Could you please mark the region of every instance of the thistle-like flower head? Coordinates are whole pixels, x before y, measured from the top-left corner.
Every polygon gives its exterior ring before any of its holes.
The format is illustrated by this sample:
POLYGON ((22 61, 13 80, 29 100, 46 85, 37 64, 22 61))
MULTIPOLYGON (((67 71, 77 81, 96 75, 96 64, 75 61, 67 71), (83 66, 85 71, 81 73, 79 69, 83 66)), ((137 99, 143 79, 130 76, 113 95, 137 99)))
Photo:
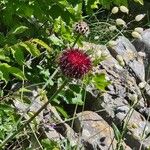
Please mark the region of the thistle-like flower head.
POLYGON ((80 79, 81 78, 91 69, 92 64, 90 59, 87 54, 80 50, 79 49, 71 48, 72 49, 68 49, 63 52, 60 58, 60 61, 59 62, 60 68, 63 74, 70 78, 80 79))

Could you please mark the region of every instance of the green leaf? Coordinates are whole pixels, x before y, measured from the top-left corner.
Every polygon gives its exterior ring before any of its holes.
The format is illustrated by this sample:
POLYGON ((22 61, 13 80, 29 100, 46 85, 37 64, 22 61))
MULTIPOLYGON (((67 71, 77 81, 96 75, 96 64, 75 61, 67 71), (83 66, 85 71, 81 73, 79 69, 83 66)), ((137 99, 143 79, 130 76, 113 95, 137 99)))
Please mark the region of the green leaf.
POLYGON ((42 139, 42 145, 44 148, 44 150, 60 150, 59 146, 57 142, 49 139, 42 139))
POLYGON ((62 107, 56 106, 55 107, 59 113, 60 113, 64 116, 62 117, 69 118, 68 114, 67 113, 62 107))
POLYGON ((22 80, 26 79, 25 76, 21 70, 15 67, 12 67, 6 63, 2 63, 1 65, 0 63, 0 72, 2 72, 1 76, 0 76, 2 81, 3 80, 6 82, 10 81, 9 80, 9 75, 11 74, 22 80))
POLYGON ((27 45, 30 49, 32 55, 37 57, 40 56, 40 52, 38 48, 37 50, 37 45, 29 42, 25 42, 26 45, 27 43, 27 45))
POLYGON ((10 58, 6 56, 5 57, 4 50, 2 49, 0 49, 0 60, 7 61, 5 62, 10 62, 10 58))
POLYGON ((23 47, 30 53, 34 56, 37 57, 40 55, 40 51, 36 48, 35 44, 28 42, 24 42, 26 43, 21 42, 21 43, 18 44, 23 47))
POLYGON ((62 40, 61 40, 53 34, 48 38, 53 42, 54 45, 62 46, 63 43, 62 40))
POLYGON ((72 98, 72 104, 74 104, 83 105, 82 96, 80 92, 79 94, 75 94, 75 96, 76 97, 72 98))
POLYGON ((18 44, 13 46, 12 45, 11 49, 13 56, 19 65, 23 65, 24 63, 24 59, 25 61, 24 56, 24 55, 22 47, 21 48, 18 44))
POLYGON ((136 2, 141 3, 139 4, 144 5, 144 1, 142 0, 133 0, 136 2))
POLYGON ((10 67, 9 70, 9 72, 18 78, 22 80, 25 80, 26 79, 25 76, 21 70, 15 67, 10 67))
POLYGON ((92 79, 93 84, 97 87, 95 88, 98 88, 100 90, 105 91, 105 89, 111 82, 106 80, 105 75, 104 73, 100 74, 96 74, 92 79))
POLYGON ((50 53, 52 49, 44 42, 41 40, 37 39, 33 39, 32 42, 34 42, 38 44, 46 49, 47 49, 50 53))
POLYGON ((1 71, 0 75, 0 79, 5 81, 7 83, 9 80, 9 70, 8 70, 10 66, 8 64, 4 63, 0 64, 0 73, 1 71))
POLYGON ((120 140, 121 136, 121 134, 117 127, 114 123, 112 123, 112 127, 114 131, 115 138, 118 142, 120 140))
POLYGON ((28 27, 24 26, 20 26, 16 28, 12 33, 13 34, 18 35, 16 34, 21 34, 22 33, 28 29, 28 27))

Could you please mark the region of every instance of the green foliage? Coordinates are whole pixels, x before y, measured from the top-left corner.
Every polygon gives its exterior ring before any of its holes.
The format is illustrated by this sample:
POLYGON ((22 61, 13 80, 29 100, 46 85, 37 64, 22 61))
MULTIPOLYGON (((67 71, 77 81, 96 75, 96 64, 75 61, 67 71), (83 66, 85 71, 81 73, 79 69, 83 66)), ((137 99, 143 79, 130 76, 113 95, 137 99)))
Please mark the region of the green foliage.
POLYGON ((44 150, 76 150, 77 148, 76 144, 75 146, 72 146, 68 139, 61 140, 63 141, 59 143, 58 143, 55 141, 47 139, 43 139, 42 141, 42 145, 44 148, 44 150))
POLYGON ((144 1, 142 0, 133 0, 136 2, 141 3, 139 4, 144 5, 144 1))
POLYGON ((18 118, 19 118, 16 113, 15 111, 10 105, 1 103, 0 106, 0 143, 6 136, 6 135, 10 134, 10 131, 11 133, 14 129, 14 125, 16 124, 18 118))
POLYGON ((68 87, 59 94, 59 98, 66 102, 68 104, 74 104, 83 105, 83 87, 80 85, 72 84, 71 83, 68 87))
MULTIPOLYGON (((50 0, 46 0, 42 1, 38 0, 4 0, 0 2, 0 8, 1 10, 0 19, 0 78, 1 82, 0 96, 4 96, 10 92, 13 85, 19 82, 21 86, 21 88, 12 93, 14 100, 14 104, 16 98, 28 107, 31 102, 30 98, 25 95, 28 94, 32 94, 32 90, 28 88, 38 84, 38 88, 41 90, 38 94, 43 98, 44 96, 49 98, 54 93, 58 90, 64 79, 64 77, 58 68, 58 62, 59 56, 62 50, 72 46, 77 37, 80 39, 76 42, 82 44, 81 39, 85 37, 80 37, 73 31, 73 24, 78 21, 83 19, 83 5, 85 3, 86 15, 91 13, 100 7, 109 9, 115 5, 128 5, 127 0, 50 0), (26 88, 26 81, 31 84, 26 88)), ((106 88, 111 82, 106 80, 105 74, 95 74, 90 72, 84 79, 83 82, 74 80, 70 81, 58 95, 51 102, 58 112, 65 118, 70 118, 69 114, 65 109, 64 105, 84 105, 86 97, 86 86, 91 84, 101 91, 106 92, 106 88)), ((0 102, 0 143, 4 140, 8 134, 16 130, 19 124, 22 120, 26 122, 26 117, 18 118, 17 114, 12 106, 6 102, 0 102), (19 118, 19 123, 17 121, 19 118)), ((48 139, 40 139, 41 144, 45 150, 50 150, 48 149, 57 150, 61 149, 68 150, 75 150, 78 146, 72 146, 68 138, 59 143, 48 139)), ((95 24, 95 26, 101 26, 101 28, 96 28, 91 26, 91 38, 93 39, 97 31, 101 31, 100 35, 106 31, 108 32, 101 37, 100 41, 104 41, 105 44, 110 39, 114 37, 116 33, 112 31, 108 37, 109 27, 111 25, 107 22, 106 24, 95 24)), ((104 56, 98 58, 94 58, 93 65, 96 66, 103 60, 104 56)), ((114 126, 115 131, 115 135, 118 141, 120 138, 120 133, 116 126, 114 126)), ((135 0, 142 4, 143 0, 135 0)), ((34 126, 39 126, 39 124, 34 122, 34 126)), ((8 97, 8 100, 12 101, 11 97, 8 97)), ((26 136, 31 136, 28 133, 26 136)), ((24 114, 30 117, 30 115, 24 114)), ((26 148, 30 150, 30 147, 26 148)))
POLYGON ((11 74, 15 76, 20 79, 24 80, 25 78, 25 77, 22 71, 19 69, 15 67, 12 67, 6 63, 1 63, 0 66, 1 76, 1 80, 5 80, 3 81, 7 82, 11 79, 9 79, 9 75, 11 74))
POLYGON ((16 44, 8 47, 9 46, 5 46, 5 47, 0 49, 0 63, 1 61, 0 68, 0 80, 4 80, 6 83, 11 79, 10 76, 10 75, 14 75, 17 78, 22 80, 26 80, 25 74, 22 70, 22 66, 25 65, 26 65, 25 54, 27 51, 31 56, 36 57, 40 56, 41 53, 39 49, 38 50, 38 45, 39 45, 51 52, 51 49, 47 44, 42 41, 38 39, 33 39, 33 40, 22 42, 16 44))
POLYGON ((121 134, 119 130, 115 124, 113 122, 112 126, 114 131, 115 138, 118 142, 121 138, 121 134))
POLYGON ((60 150, 60 148, 57 142, 47 139, 43 139, 42 142, 42 144, 44 148, 44 150, 60 150))
POLYGON ((96 88, 100 90, 105 91, 105 89, 111 82, 106 80, 105 75, 106 74, 95 74, 92 79, 92 83, 96 86, 96 88))
MULTIPOLYGON (((128 0, 84 0, 87 13, 93 13, 93 9, 98 9, 99 7, 99 5, 106 9, 110 9, 112 6, 116 5, 117 6, 121 6, 122 5, 127 7, 128 5, 128 0)), ((136 2, 141 3, 139 4, 143 5, 143 0, 133 0, 136 2)))
POLYGON ((20 34, 27 30, 29 28, 25 26, 21 26, 17 27, 13 32, 12 30, 12 34, 16 34, 14 35, 20 34))
POLYGON ((49 44, 50 42, 49 35, 55 33, 57 34, 57 38, 61 38, 59 39, 68 41, 72 40, 72 35, 71 37, 72 31, 72 23, 80 19, 81 19, 82 9, 82 2, 80 1, 76 1, 76 2, 69 0, 63 0, 55 1, 51 0, 39 1, 32 0, 34 1, 25 0, 27 1, 18 0, 12 1, 14 0, 6 1, 0 1, 1 7, 6 9, 2 9, 0 17, 1 21, 0 26, 3 29, 0 40, 1 39, 7 38, 6 39, 4 43, 3 39, 0 43, 0 45, 3 45, 7 43, 11 44, 15 44, 19 41, 17 37, 20 37, 22 39, 30 38, 34 38, 35 37, 41 39, 46 39, 49 44))

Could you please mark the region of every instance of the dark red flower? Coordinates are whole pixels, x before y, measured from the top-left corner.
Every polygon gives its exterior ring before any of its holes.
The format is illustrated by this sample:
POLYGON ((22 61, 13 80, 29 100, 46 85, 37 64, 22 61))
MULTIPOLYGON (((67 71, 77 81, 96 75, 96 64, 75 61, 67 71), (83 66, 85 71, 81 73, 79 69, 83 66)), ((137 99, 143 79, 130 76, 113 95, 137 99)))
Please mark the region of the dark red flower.
POLYGON ((60 58, 60 63, 59 61, 61 72, 62 70, 63 74, 67 76, 67 77, 74 78, 78 79, 83 77, 91 68, 91 61, 87 54, 82 51, 81 50, 72 48, 73 49, 69 49, 63 52, 60 58))

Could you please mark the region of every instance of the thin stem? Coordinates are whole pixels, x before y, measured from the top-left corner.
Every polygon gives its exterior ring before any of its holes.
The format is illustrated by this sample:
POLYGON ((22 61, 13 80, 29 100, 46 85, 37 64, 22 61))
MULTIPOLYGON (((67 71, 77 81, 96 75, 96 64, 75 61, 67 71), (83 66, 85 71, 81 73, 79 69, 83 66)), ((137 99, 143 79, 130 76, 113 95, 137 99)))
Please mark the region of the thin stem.
MULTIPOLYGON (((42 90, 46 90, 45 89, 48 85, 49 83, 54 77, 57 73, 59 69, 58 66, 56 69, 47 81, 44 85, 43 84, 42 90)), ((16 126, 16 129, 18 125, 24 116, 29 110, 32 104, 31 105, 27 107, 27 108, 24 112, 23 114, 18 120, 15 126, 16 126)), ((31 85, 34 86, 39 85, 37 84, 33 84, 35 85, 31 85)), ((39 94, 34 98, 36 99, 39 95, 39 94)), ((23 94, 21 97, 22 98, 21 101, 23 98, 23 94)), ((28 86, 25 88, 30 87, 32 86, 28 86)), ((23 85, 22 89, 24 87, 24 83, 23 85)), ((23 90, 22 91, 23 93, 23 90)), ((21 94, 22 94, 22 93, 21 92, 21 94)))
POLYGON ((47 87, 49 83, 57 73, 59 69, 59 67, 56 68, 56 69, 50 77, 42 88, 43 91, 46 87, 47 87))
POLYGON ((39 140, 32 126, 30 124, 29 126, 31 129, 35 139, 39 147, 38 149, 40 150, 44 150, 42 145, 39 140))
POLYGON ((125 118, 124 117, 124 121, 126 117, 126 121, 123 125, 123 129, 121 130, 123 130, 121 134, 121 136, 117 145, 118 146, 117 149, 120 150, 120 149, 122 145, 122 140, 124 136, 126 131, 127 131, 127 126, 129 122, 134 111, 133 107, 134 109, 134 105, 135 107, 138 102, 135 102, 130 108, 125 118))
POLYGON ((79 33, 78 35, 72 46, 73 48, 75 46, 81 35, 79 33))
MULTIPOLYGON (((83 103, 82 112, 84 111, 86 98, 86 85, 85 84, 81 85, 83 86, 84 93, 83 94, 83 103)), ((81 112, 81 121, 83 121, 83 115, 81 112)), ((80 135, 78 138, 78 144, 80 140, 80 135)), ((78 145, 79 147, 79 143, 77 146, 77 150, 79 148, 78 145)), ((79 132, 81 133, 81 128, 79 132)))
POLYGON ((51 101, 55 98, 56 98, 56 97, 65 86, 68 82, 68 80, 65 80, 64 82, 60 87, 51 97, 37 112, 23 125, 19 127, 17 131, 11 134, 0 144, 0 148, 1 148, 6 144, 12 139, 14 139, 12 138, 16 135, 26 127, 29 123, 33 121, 38 114, 45 108, 46 108, 46 107, 49 103, 51 101))

